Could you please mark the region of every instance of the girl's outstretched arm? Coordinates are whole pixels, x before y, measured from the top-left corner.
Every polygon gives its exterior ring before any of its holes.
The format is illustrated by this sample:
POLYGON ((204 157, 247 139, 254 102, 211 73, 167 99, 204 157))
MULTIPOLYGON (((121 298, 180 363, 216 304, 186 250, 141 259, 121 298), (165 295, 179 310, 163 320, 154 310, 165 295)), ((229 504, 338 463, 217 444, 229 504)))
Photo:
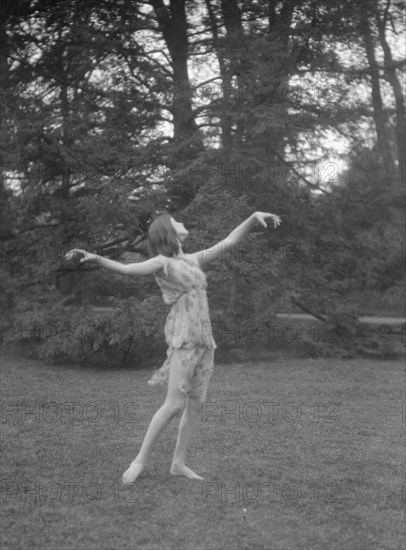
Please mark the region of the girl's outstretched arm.
POLYGON ((218 258, 227 253, 228 249, 234 246, 241 241, 250 230, 256 223, 259 223, 265 227, 267 227, 266 219, 272 219, 275 228, 277 228, 281 222, 281 220, 279 216, 269 213, 259 212, 255 212, 248 218, 238 226, 223 240, 210 248, 202 250, 192 254, 199 262, 201 264, 208 263, 218 258))
POLYGON ((142 262, 126 264, 105 258, 96 254, 93 254, 80 249, 72 249, 66 255, 67 260, 80 258, 79 263, 94 263, 112 271, 124 275, 131 275, 129 276, 156 274, 163 269, 163 260, 158 256, 155 257, 142 262))

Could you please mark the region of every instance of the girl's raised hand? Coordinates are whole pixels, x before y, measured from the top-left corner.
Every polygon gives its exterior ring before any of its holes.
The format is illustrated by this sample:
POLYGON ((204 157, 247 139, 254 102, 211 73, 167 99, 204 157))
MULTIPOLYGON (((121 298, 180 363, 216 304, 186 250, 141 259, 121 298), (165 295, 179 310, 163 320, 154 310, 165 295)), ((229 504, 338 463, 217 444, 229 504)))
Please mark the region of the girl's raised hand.
POLYGON ((98 256, 95 254, 93 254, 81 249, 72 249, 65 254, 65 258, 68 260, 72 260, 77 262, 81 264, 84 263, 89 262, 93 262, 97 261, 98 256))
POLYGON ((280 225, 281 221, 281 219, 279 216, 269 213, 260 212, 256 212, 254 215, 255 219, 265 227, 267 228, 268 227, 266 221, 267 218, 271 218, 273 221, 275 229, 276 228, 280 225))

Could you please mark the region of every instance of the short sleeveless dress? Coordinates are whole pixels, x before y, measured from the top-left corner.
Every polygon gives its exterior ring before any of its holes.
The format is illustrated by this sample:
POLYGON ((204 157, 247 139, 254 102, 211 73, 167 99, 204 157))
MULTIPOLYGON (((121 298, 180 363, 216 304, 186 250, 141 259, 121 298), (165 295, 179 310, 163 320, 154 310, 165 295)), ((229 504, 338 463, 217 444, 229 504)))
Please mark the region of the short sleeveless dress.
POLYGON ((203 402, 206 397, 208 383, 213 371, 214 350, 217 346, 213 337, 206 291, 207 287, 206 277, 199 264, 197 259, 189 256, 182 256, 168 257, 160 255, 164 262, 164 268, 163 273, 155 278, 162 291, 162 296, 165 303, 172 306, 169 312, 165 326, 165 339, 168 346, 167 357, 161 368, 156 371, 148 382, 149 385, 164 384, 168 381, 170 369, 175 364, 181 365, 183 369, 182 377, 178 387, 186 396, 199 397, 203 402))

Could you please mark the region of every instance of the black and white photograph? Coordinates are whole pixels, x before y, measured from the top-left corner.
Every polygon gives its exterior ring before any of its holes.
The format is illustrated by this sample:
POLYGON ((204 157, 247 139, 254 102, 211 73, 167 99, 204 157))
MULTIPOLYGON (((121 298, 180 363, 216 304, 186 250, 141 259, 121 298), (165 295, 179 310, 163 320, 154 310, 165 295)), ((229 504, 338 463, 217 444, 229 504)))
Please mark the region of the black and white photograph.
POLYGON ((406 136, 405 132, 406 0, 3 0, 0 10, 0 252, 1 550, 406 550, 406 136))

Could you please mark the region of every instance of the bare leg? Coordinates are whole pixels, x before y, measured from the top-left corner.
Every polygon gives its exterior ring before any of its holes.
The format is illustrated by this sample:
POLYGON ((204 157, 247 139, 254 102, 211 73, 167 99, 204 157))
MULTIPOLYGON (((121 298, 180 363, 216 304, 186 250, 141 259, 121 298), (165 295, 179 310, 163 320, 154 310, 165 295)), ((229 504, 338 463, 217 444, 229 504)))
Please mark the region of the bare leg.
POLYGON ((202 403, 201 399, 189 397, 188 396, 185 409, 180 422, 177 441, 170 472, 173 475, 183 475, 192 479, 204 479, 185 465, 186 454, 189 447, 199 418, 201 411, 202 403))
POLYGON ((165 402, 160 409, 156 412, 151 421, 140 450, 137 456, 126 471, 124 473, 122 478, 123 484, 129 484, 134 482, 144 469, 148 458, 154 445, 165 428, 169 423, 173 417, 177 415, 183 408, 185 403, 185 396, 177 386, 179 380, 182 373, 182 368, 178 365, 173 365, 170 372, 168 384, 168 392, 165 402))
POLYGON ((180 407, 169 402, 164 404, 154 415, 151 421, 139 453, 130 466, 123 475, 123 483, 126 484, 134 482, 144 469, 152 448, 165 428, 173 417, 181 410, 180 407))

